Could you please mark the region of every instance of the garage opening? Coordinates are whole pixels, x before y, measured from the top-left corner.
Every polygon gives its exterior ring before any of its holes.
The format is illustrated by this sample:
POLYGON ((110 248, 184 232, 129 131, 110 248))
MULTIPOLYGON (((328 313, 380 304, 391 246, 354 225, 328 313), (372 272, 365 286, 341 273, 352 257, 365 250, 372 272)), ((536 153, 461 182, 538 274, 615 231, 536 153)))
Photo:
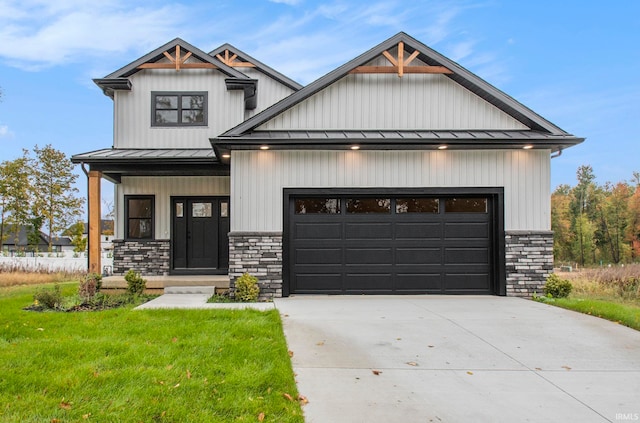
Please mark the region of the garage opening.
POLYGON ((449 193, 417 191, 383 190, 379 191, 363 190, 344 192, 337 190, 285 190, 285 256, 284 265, 285 293, 313 294, 502 294, 500 264, 504 259, 499 236, 504 240, 502 229, 501 194, 474 189, 467 189, 449 193))

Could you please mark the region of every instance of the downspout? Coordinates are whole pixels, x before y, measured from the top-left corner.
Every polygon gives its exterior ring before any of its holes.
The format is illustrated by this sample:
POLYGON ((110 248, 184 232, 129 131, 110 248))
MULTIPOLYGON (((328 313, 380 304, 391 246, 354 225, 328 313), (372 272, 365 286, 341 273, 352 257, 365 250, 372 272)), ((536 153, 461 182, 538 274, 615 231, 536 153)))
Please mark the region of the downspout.
POLYGON ((552 159, 558 157, 562 155, 563 149, 561 148, 559 148, 558 152, 555 154, 553 154, 549 157, 552 159))
POLYGON ((90 207, 89 194, 89 173, 85 167, 85 163, 81 161, 81 168, 83 172, 87 178, 87 273, 90 269, 90 259, 89 255, 90 247, 89 226, 90 207))

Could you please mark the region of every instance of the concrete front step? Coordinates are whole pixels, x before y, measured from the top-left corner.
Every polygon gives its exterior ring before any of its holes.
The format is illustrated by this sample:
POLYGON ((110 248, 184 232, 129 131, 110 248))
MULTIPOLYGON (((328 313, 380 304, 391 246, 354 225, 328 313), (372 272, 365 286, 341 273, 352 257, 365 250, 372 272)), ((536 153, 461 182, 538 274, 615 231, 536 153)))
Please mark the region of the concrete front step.
MULTIPOLYGON (((146 286, 147 290, 152 291, 164 290, 166 293, 166 288, 189 287, 194 287, 200 289, 207 288, 213 293, 217 288, 218 292, 228 290, 229 286, 229 279, 228 275, 170 275, 166 276, 143 276, 146 281, 146 286)), ((127 288, 127 283, 123 275, 116 275, 103 278, 102 289, 108 290, 111 289, 118 290, 127 288)))
POLYGON ((211 296, 216 292, 216 287, 212 286, 172 286, 164 288, 164 295, 171 294, 203 294, 211 296))

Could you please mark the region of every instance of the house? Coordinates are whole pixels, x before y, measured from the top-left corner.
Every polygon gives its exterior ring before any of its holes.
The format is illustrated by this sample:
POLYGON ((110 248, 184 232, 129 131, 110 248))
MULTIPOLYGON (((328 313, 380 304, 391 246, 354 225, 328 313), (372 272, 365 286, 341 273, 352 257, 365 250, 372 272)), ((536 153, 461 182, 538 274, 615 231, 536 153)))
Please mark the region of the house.
MULTIPOLYGON (((5 228, 5 237, 2 243, 2 251, 10 255, 23 254, 34 256, 33 255, 39 253, 48 252, 49 246, 49 236, 39 230, 37 244, 30 242, 29 235, 33 230, 31 226, 27 225, 7 225, 5 228)), ((65 236, 54 236, 52 239, 52 253, 63 253, 73 251, 73 246, 69 238, 65 236)))
MULTIPOLYGON (((108 219, 101 219, 100 224, 100 248, 101 252, 109 254, 113 252, 113 243, 112 241, 114 237, 114 220, 108 219)), ((88 237, 89 230, 88 232, 89 225, 87 222, 83 222, 84 229, 83 230, 83 238, 88 237)))
POLYGON ((146 274, 228 274, 232 282, 245 271, 257 275, 265 297, 295 294, 415 294, 420 293, 518 295, 527 296, 538 290, 552 269, 552 234, 550 230, 550 159, 569 147, 582 142, 467 70, 406 34, 401 32, 304 87, 229 44, 207 54, 178 38, 102 79, 95 81, 114 102, 114 147, 76 155, 72 161, 89 165, 90 204, 98 204, 100 176, 116 183, 116 225, 114 245, 114 274, 134 268, 146 274))
MULTIPOLYGON (((113 245, 112 241, 114 236, 114 220, 108 219, 100 219, 100 232, 99 230, 100 237, 100 251, 107 254, 112 253, 113 249, 113 245)), ((89 224, 86 222, 82 222, 83 228, 82 237, 83 239, 88 238, 89 228, 89 224)), ((73 231, 75 224, 64 230, 63 235, 73 238, 73 231)))

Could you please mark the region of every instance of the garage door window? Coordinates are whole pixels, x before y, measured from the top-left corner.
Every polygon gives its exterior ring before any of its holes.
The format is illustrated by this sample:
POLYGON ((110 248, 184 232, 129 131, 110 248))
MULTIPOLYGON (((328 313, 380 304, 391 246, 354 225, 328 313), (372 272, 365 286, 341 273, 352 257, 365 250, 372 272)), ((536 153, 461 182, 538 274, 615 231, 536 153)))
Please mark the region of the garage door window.
POLYGON ((340 214, 340 200, 336 198, 300 198, 295 200, 295 214, 340 214))
POLYGON ((381 214, 379 213, 390 214, 391 210, 391 200, 388 198, 352 198, 346 200, 346 205, 347 213, 352 214, 370 214, 374 213, 381 214))
POLYGON ((439 213, 439 200, 436 198, 396 198, 396 213, 400 214, 403 213, 439 213))
POLYGON ((445 200, 445 213, 487 213, 487 198, 450 198, 445 200))

